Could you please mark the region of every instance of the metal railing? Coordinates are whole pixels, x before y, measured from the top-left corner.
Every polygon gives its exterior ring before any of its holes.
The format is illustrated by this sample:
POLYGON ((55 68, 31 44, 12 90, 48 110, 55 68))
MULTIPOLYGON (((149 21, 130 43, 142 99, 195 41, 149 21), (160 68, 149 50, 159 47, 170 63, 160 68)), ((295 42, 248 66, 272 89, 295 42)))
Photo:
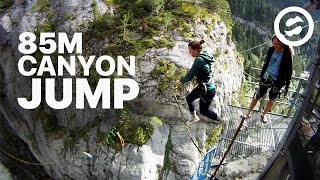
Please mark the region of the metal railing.
MULTIPOLYGON (((284 134, 291 119, 287 117, 279 115, 272 114, 268 114, 268 118, 269 120, 268 124, 262 124, 259 120, 261 115, 256 111, 254 111, 251 118, 247 119, 246 120, 245 128, 239 133, 235 140, 234 144, 226 157, 226 161, 228 161, 250 156, 268 150, 274 151, 281 140, 284 134)), ((224 129, 222 133, 219 138, 218 146, 214 158, 217 160, 221 159, 239 125, 240 115, 244 113, 248 109, 232 106, 227 107, 226 118, 227 116, 229 120, 225 124, 223 128, 224 129)))
MULTIPOLYGON (((315 154, 318 152, 309 153, 309 148, 312 143, 311 139, 316 140, 314 146, 319 146, 320 135, 319 128, 320 124, 319 111, 320 104, 319 103, 320 90, 319 86, 320 76, 320 39, 319 39, 316 59, 312 63, 311 72, 308 81, 308 85, 302 96, 303 100, 299 105, 296 111, 288 129, 279 145, 279 146, 257 179, 273 179, 280 175, 279 167, 280 168, 289 170, 287 176, 291 179, 320 179, 320 174, 319 170, 320 164, 317 163, 315 154), (305 131, 306 126, 312 130, 311 132, 305 131), (287 167, 280 167, 282 164, 287 165, 287 167)), ((314 148, 314 150, 320 151, 320 147, 314 148)))

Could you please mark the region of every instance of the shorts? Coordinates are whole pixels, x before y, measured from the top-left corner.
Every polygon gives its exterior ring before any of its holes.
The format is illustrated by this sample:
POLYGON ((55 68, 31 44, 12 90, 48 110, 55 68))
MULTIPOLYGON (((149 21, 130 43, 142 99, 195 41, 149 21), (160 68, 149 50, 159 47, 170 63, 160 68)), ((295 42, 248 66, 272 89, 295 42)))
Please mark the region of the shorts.
POLYGON ((274 100, 279 96, 280 92, 280 89, 282 88, 277 87, 273 82, 275 81, 270 80, 267 80, 263 81, 259 83, 259 87, 257 91, 255 92, 254 97, 255 99, 259 99, 263 97, 270 87, 269 94, 269 100, 275 101, 274 100))

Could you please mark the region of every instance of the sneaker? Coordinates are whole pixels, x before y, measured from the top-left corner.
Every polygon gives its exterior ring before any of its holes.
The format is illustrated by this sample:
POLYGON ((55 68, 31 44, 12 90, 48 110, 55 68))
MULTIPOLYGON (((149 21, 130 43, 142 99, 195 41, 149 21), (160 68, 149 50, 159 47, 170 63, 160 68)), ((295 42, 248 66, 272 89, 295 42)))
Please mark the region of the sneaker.
POLYGON ((213 120, 213 123, 220 124, 224 123, 224 119, 222 119, 222 118, 218 116, 216 120, 213 120))
POLYGON ((196 114, 196 111, 192 112, 191 111, 192 121, 192 122, 196 122, 200 120, 199 116, 196 114))
POLYGON ((261 122, 263 123, 267 123, 267 119, 266 115, 262 116, 264 115, 261 115, 261 122))
POLYGON ((186 120, 186 125, 189 125, 200 120, 200 119, 196 113, 196 111, 192 112, 191 111, 191 116, 187 122, 186 120))

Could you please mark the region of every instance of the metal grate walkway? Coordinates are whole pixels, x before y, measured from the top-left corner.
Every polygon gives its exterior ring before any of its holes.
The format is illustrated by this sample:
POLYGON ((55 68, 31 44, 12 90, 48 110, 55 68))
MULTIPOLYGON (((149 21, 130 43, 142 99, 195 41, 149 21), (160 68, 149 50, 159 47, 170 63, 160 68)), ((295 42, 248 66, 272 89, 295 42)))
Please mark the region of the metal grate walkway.
MULTIPOLYGON (((291 120, 292 119, 284 116, 271 114, 267 114, 268 123, 264 124, 260 122, 260 116, 261 112, 254 111, 249 119, 244 122, 244 125, 247 125, 247 128, 240 131, 237 137, 226 158, 226 161, 229 161, 250 156, 255 154, 259 154, 261 151, 270 150, 274 151, 281 140, 291 120)), ((220 135, 216 153, 215 154, 214 159, 219 160, 221 159, 236 131, 239 125, 241 120, 240 115, 244 114, 247 110, 240 107, 228 106, 225 113, 225 116, 227 120, 223 128, 222 134, 220 135)))

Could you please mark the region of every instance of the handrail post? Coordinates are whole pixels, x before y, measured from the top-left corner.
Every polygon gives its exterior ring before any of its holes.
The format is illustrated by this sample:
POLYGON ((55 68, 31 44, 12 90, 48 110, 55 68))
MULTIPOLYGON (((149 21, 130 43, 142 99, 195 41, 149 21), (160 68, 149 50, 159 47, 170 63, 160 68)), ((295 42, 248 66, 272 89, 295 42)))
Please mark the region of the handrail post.
MULTIPOLYGON (((295 102, 296 102, 297 99, 302 85, 303 79, 301 78, 300 77, 299 82, 296 90, 297 91, 293 92, 292 98, 293 96, 292 101, 295 102)), ((289 110, 287 114, 287 117, 289 117, 292 112, 294 105, 295 104, 291 104, 289 108, 289 110)))

